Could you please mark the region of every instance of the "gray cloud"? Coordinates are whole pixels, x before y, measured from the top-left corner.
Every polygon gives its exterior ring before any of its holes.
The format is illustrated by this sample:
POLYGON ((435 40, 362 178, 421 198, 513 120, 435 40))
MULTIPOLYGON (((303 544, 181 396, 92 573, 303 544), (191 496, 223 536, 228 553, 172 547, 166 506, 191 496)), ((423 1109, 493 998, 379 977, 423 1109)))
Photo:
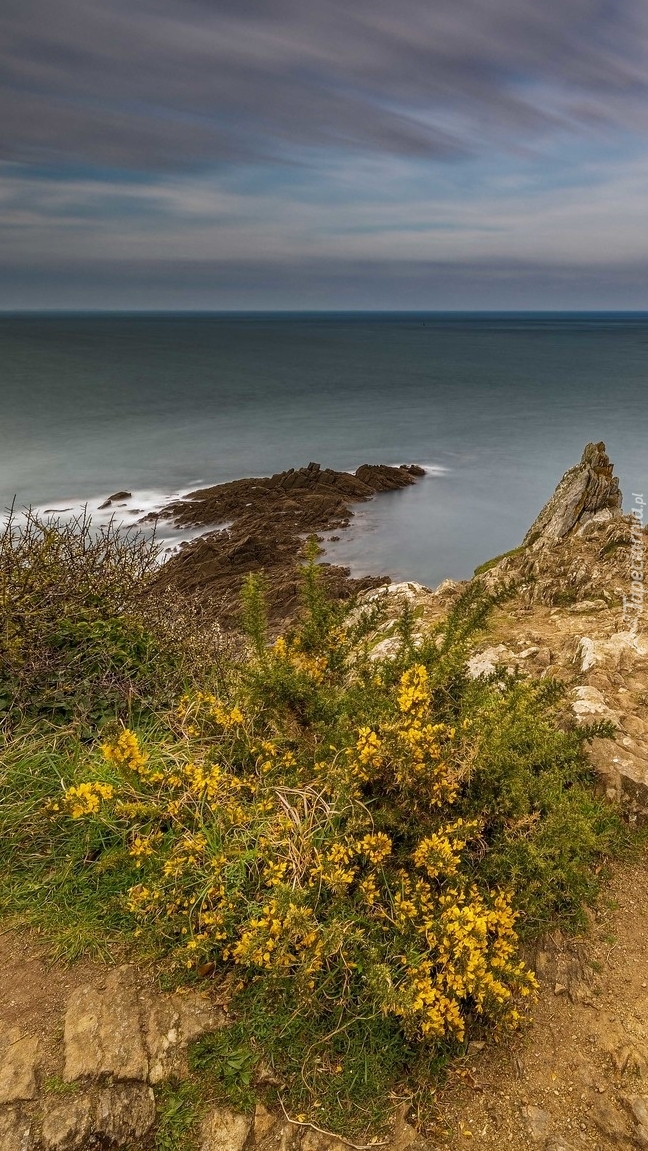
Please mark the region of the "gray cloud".
POLYGON ((555 128, 601 131, 616 127, 643 132, 648 128, 648 9, 637 0, 454 0, 217 0, 5 0, 0 26, 0 158, 34 164, 68 162, 134 169, 167 170, 248 158, 289 160, 295 148, 358 148, 404 155, 453 156, 504 143, 516 148, 555 128))
POLYGON ((538 262, 507 260, 453 262, 317 260, 271 261, 96 261, 89 280, 84 263, 61 261, 56 267, 17 264, 5 266, 0 277, 0 309, 149 309, 300 310, 304 309, 469 310, 648 310, 648 260, 612 264, 596 263, 587 268, 572 263, 549 267, 538 262))

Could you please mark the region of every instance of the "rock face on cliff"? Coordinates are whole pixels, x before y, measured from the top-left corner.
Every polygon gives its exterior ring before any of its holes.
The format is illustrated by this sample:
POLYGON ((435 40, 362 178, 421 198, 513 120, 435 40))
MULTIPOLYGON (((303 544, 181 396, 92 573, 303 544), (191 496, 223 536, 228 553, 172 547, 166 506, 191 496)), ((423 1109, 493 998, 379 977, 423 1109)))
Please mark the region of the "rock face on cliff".
POLYGON ((580 463, 567 471, 525 537, 523 546, 540 546, 562 539, 570 532, 586 530, 586 525, 606 523, 621 516, 622 500, 618 479, 613 475, 613 467, 606 453, 604 442, 586 444, 580 463))

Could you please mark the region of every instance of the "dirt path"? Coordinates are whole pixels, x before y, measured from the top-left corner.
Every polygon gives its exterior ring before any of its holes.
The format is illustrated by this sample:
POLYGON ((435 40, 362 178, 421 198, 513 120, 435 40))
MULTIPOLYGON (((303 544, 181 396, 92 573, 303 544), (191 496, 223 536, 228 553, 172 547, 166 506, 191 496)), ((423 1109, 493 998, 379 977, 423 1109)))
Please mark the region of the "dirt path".
POLYGON ((539 957, 544 976, 532 1026, 523 1036, 477 1053, 456 1069, 440 1098, 438 1142, 450 1151, 473 1147, 489 1151, 509 1147, 516 1151, 607 1151, 614 1148, 648 1147, 648 863, 616 869, 611 885, 603 891, 587 940, 574 944, 557 937, 539 957), (646 1114, 647 1126, 642 1133, 638 1120, 646 1114))

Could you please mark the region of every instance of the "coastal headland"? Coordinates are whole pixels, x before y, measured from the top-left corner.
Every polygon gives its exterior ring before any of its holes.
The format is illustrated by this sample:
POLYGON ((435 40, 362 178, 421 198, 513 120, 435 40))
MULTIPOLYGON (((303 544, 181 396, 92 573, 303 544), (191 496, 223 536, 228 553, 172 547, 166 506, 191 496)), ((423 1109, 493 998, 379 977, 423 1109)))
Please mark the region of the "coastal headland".
MULTIPOLYGON (((172 502, 147 520, 169 521, 179 528, 205 528, 205 534, 185 545, 164 566, 161 579, 185 592, 198 593, 206 606, 224 623, 236 620, 240 611, 240 589, 248 573, 262 570, 267 584, 269 613, 275 624, 293 615, 299 605, 298 563, 306 537, 346 527, 353 513, 351 504, 365 501, 380 493, 407 488, 426 473, 416 463, 393 467, 382 464, 364 464, 353 473, 324 468, 312 462, 306 468, 290 469, 266 478, 245 478, 192 492, 182 499, 172 502)), ((353 580, 345 567, 322 565, 328 593, 340 599, 388 582, 390 577, 380 575, 353 580)))

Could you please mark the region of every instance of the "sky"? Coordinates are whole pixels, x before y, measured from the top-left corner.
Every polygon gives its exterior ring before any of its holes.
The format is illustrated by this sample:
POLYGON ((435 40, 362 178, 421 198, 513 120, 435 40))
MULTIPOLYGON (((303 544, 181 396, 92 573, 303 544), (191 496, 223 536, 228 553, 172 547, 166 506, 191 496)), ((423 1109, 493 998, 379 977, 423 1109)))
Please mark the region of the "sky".
POLYGON ((641 0, 3 0, 0 16, 0 308, 217 309, 648 309, 648 4, 641 0))

